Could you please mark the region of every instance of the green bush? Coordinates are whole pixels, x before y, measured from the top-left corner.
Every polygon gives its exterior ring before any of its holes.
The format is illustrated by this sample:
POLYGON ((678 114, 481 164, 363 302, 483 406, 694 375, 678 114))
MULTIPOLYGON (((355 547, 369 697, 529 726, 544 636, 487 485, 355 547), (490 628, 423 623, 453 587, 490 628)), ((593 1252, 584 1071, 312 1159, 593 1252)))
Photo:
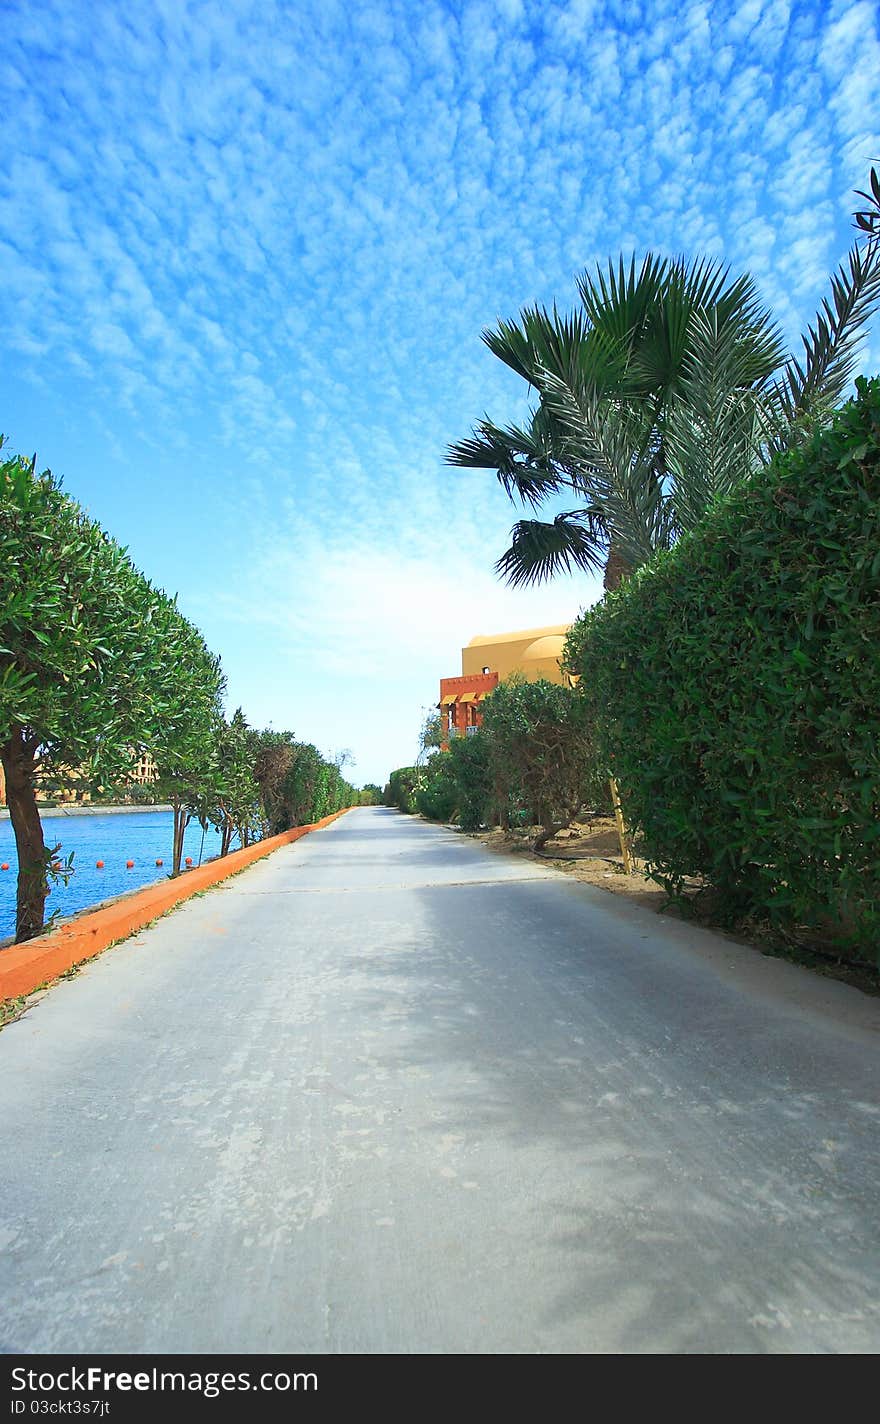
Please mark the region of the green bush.
POLYGON ((383 802, 386 806, 393 807, 407 814, 415 814, 416 808, 415 790, 418 774, 417 768, 411 766, 397 769, 391 772, 383 794, 383 802))
POLYGON ((436 752, 428 761, 424 771, 423 785, 416 793, 416 803, 419 813, 428 819, 443 822, 449 822, 458 811, 458 793, 449 752, 436 752))
POLYGON ((510 820, 522 820, 524 812, 529 822, 540 827, 534 842, 536 850, 575 818, 582 805, 593 804, 602 792, 602 777, 597 759, 593 717, 584 699, 568 688, 543 679, 528 683, 514 677, 500 684, 486 701, 482 735, 487 739, 489 766, 496 802, 505 809, 510 820))
POLYGON ((643 834, 652 874, 674 895, 688 876, 703 877, 729 921, 757 913, 781 924, 833 930, 875 957, 880 936, 880 382, 859 380, 857 397, 805 445, 748 480, 711 513, 702 529, 687 537, 576 623, 568 640, 567 662, 581 677, 579 690, 599 730, 604 758, 618 779, 628 821, 643 834))
POLYGON ((274 832, 312 823, 353 804, 357 799, 357 793, 344 779, 337 765, 326 760, 314 745, 296 742, 289 733, 277 734, 263 733, 262 738, 266 744, 261 765, 263 798, 269 815, 270 829, 274 832))
POLYGON ((450 744, 448 753, 455 785, 459 816, 459 825, 462 831, 472 833, 494 820, 494 805, 488 740, 484 732, 480 730, 469 736, 455 738, 450 744))

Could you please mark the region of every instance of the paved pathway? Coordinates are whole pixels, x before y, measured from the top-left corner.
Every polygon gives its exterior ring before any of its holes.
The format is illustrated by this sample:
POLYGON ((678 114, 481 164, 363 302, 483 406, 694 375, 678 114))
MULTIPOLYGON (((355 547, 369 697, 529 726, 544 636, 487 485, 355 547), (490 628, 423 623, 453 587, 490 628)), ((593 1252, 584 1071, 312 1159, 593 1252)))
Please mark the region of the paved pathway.
POLYGON ((650 913, 535 864, 494 856, 467 839, 381 809, 361 809, 188 904, 53 989, 27 1016, 0 1034, 0 1121, 4 1125, 0 1201, 0 1349, 29 1351, 582 1352, 596 1351, 865 1351, 880 1348, 880 1241, 876 1189, 880 1159, 880 1001, 650 913))

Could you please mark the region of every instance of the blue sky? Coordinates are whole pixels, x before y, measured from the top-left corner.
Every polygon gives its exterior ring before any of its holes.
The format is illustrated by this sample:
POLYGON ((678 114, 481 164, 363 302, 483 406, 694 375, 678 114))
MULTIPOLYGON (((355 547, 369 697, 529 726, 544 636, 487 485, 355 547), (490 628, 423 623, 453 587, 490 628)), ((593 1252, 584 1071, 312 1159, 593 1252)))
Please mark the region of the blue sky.
MULTIPOLYGON (((491 572, 516 514, 490 475, 445 468, 443 451, 482 415, 520 416, 524 391, 479 342, 480 329, 536 300, 572 304, 578 271, 622 250, 720 254, 737 270, 749 268, 792 339, 814 312, 830 271, 850 246, 852 194, 880 153, 878 8, 870 1, 496 0, 495 4, 422 0, 189 3, 44 0, 3 5, 0 249, 4 371, 0 426, 17 449, 35 450, 157 583, 172 591, 224 661, 231 699, 255 724, 288 727, 328 752, 352 749, 355 781, 378 780, 413 756, 422 709, 436 699, 438 677, 458 671, 460 648, 474 633, 568 621, 600 591, 585 578, 512 593, 491 572)), ((876 324, 861 367, 880 370, 876 324)))

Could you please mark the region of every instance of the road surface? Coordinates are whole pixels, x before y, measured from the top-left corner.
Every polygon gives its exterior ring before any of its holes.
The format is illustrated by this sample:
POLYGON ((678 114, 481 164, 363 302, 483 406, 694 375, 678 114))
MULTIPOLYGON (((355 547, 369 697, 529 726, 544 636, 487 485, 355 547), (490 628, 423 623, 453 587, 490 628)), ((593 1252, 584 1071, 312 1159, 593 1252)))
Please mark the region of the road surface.
POLYGON ((880 1347, 880 1001, 580 884, 549 867, 493 854, 466 838, 380 808, 360 809, 182 907, 60 984, 0 1036, 0 1121, 4 1125, 0 1218, 0 1348, 12 1352, 717 1352, 872 1351, 880 1347))

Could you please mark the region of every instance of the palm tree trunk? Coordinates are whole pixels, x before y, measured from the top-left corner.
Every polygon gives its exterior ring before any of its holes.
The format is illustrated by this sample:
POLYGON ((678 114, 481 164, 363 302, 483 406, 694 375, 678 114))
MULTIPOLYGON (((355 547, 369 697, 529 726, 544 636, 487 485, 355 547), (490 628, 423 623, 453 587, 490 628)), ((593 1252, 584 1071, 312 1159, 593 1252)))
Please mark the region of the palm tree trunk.
POLYGON ((622 554, 618 546, 612 542, 609 547, 604 574, 603 586, 606 591, 612 591, 618 589, 624 580, 632 571, 631 566, 622 554))

